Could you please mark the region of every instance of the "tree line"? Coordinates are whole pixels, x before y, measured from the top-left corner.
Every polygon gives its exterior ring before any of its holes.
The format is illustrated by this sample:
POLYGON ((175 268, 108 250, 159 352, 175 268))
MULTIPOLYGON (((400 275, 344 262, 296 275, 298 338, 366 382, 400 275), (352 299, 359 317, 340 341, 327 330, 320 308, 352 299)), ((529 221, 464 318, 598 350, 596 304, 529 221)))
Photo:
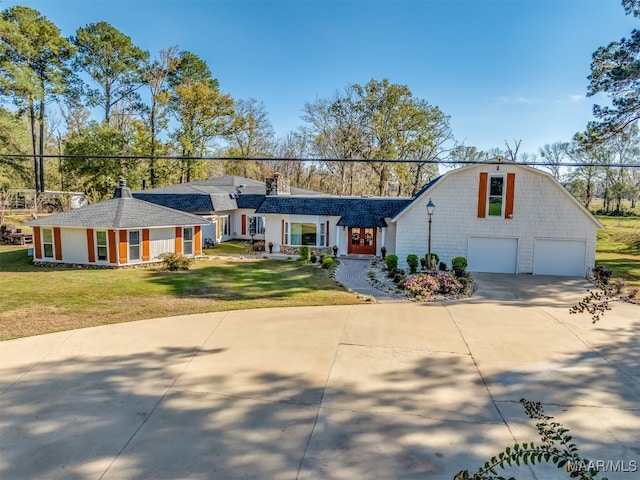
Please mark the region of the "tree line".
MULTIPOLYGON (((613 107, 593 109, 597 119, 570 141, 546 144, 536 155, 519 152, 520 141, 484 152, 455 140, 448 115, 426 101, 414 96, 408 86, 374 79, 363 85, 352 84, 330 96, 304 104, 300 128, 276 137, 264 104, 255 99, 237 99, 222 91, 208 64, 196 54, 171 45, 154 55, 137 47, 131 38, 108 23, 100 22, 79 27, 71 37, 63 37, 59 28, 39 12, 26 6, 14 6, 0 12, 0 189, 15 187, 86 192, 93 202, 108 197, 121 177, 134 189, 142 188, 143 182, 152 187, 222 175, 237 175, 262 180, 275 171, 287 176, 294 186, 340 195, 412 195, 438 174, 437 162, 479 162, 498 155, 521 162, 543 161, 551 173, 587 206, 596 194, 604 196, 606 209, 621 209, 623 198, 635 202, 640 194, 639 169, 611 167, 639 162, 640 138, 637 127, 638 95, 627 98, 629 90, 640 91, 628 64, 612 71, 612 62, 635 61, 633 56, 620 56, 620 50, 639 49, 635 30, 630 41, 615 42, 594 52, 589 94, 605 91, 613 96, 613 107), (594 167, 560 168, 562 164, 573 161, 594 167), (222 156, 225 161, 209 162, 191 157, 222 156), (30 158, 5 156, 1 154, 26 153, 30 158), (363 160, 344 162, 327 161, 322 159, 363 160), (155 158, 174 155, 178 160, 155 158), (277 161, 268 158, 284 158, 293 160, 277 161), (44 155, 61 155, 55 160, 44 155), (632 78, 622 79, 624 71, 632 78), (379 162, 380 158, 398 162, 379 162), (410 163, 400 160, 424 160, 410 163)), ((638 15, 638 0, 622 0, 628 14, 638 15)))

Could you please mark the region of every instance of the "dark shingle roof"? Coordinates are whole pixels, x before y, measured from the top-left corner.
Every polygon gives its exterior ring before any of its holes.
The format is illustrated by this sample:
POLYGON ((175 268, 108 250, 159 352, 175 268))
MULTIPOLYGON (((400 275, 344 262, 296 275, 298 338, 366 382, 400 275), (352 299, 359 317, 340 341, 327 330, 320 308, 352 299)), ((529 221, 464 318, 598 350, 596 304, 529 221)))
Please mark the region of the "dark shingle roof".
MULTIPOLYGON (((265 197, 266 191, 266 183, 246 178, 235 176, 220 177, 173 185, 135 192, 132 194, 136 198, 168 207, 195 213, 211 213, 215 211, 223 211, 234 210, 238 208, 249 208, 256 209, 265 197)), ((292 194, 319 195, 319 193, 294 187, 290 189, 292 194)))
POLYGON ((69 211, 27 222, 24 225, 37 226, 77 227, 94 228, 113 228, 117 229, 159 227, 187 225, 202 225, 208 223, 198 216, 132 198, 125 197, 121 198, 115 198, 69 211))
POLYGON ((399 198, 344 197, 318 196, 311 197, 291 196, 267 196, 261 206, 257 209, 255 213, 278 213, 285 214, 338 216, 342 218, 338 222, 338 226, 382 227, 386 225, 385 218, 394 216, 411 201, 411 199, 399 198))

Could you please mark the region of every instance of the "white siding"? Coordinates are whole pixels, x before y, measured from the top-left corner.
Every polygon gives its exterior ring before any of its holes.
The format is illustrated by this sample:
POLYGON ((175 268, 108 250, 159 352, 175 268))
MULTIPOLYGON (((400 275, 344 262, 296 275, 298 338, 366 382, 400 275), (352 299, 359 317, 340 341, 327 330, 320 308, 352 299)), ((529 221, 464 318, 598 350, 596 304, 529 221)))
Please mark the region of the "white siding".
POLYGON ((80 263, 84 264, 88 263, 87 241, 86 230, 84 229, 72 228, 61 228, 60 233, 61 237, 62 255, 62 262, 67 263, 80 263))
POLYGON ((161 255, 165 253, 175 253, 175 227, 169 228, 160 228, 150 229, 149 235, 150 261, 156 261, 161 260, 161 255))
POLYGON ((406 267, 406 256, 411 253, 424 256, 427 250, 427 219, 426 204, 431 197, 436 206, 432 221, 432 249, 449 267, 452 258, 467 255, 467 240, 468 236, 519 238, 517 273, 533 273, 534 238, 572 239, 584 241, 586 246, 585 263, 589 268, 594 265, 597 224, 548 175, 519 165, 507 164, 500 165, 500 173, 515 173, 514 215, 512 219, 496 218, 477 218, 479 172, 496 172, 496 166, 484 164, 449 172, 397 218, 396 249, 400 264, 406 267))

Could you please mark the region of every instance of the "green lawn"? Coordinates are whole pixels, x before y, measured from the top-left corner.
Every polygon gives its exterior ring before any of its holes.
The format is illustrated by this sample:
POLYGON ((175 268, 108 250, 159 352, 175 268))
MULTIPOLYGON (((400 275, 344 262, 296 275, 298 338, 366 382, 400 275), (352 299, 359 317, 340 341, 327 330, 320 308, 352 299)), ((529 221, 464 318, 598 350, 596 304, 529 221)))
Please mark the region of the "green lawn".
MULTIPOLYGON (((34 267, 24 247, 0 246, 0 327, 0 340, 90 326, 175 315, 243 309, 313 305, 336 305, 360 303, 364 300, 345 290, 331 278, 328 270, 297 261, 271 260, 248 258, 216 257, 197 261, 191 270, 184 272, 167 272, 156 268, 134 269, 98 269, 55 267, 34 267)), ((215 246, 210 253, 222 254, 215 246)))
POLYGON ((631 286, 640 288, 640 217, 618 217, 598 216, 599 220, 605 225, 606 229, 598 231, 598 236, 596 256, 596 265, 602 265, 611 270, 614 277, 622 278, 631 286))

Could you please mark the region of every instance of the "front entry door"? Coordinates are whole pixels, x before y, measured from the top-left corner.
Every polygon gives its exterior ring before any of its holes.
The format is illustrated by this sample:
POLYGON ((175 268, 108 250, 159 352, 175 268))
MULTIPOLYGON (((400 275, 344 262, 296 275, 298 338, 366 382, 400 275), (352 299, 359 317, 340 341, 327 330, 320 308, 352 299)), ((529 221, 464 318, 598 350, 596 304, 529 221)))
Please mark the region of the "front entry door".
POLYGON ((376 228, 353 227, 349 227, 349 243, 348 254, 365 254, 376 255, 376 228))

